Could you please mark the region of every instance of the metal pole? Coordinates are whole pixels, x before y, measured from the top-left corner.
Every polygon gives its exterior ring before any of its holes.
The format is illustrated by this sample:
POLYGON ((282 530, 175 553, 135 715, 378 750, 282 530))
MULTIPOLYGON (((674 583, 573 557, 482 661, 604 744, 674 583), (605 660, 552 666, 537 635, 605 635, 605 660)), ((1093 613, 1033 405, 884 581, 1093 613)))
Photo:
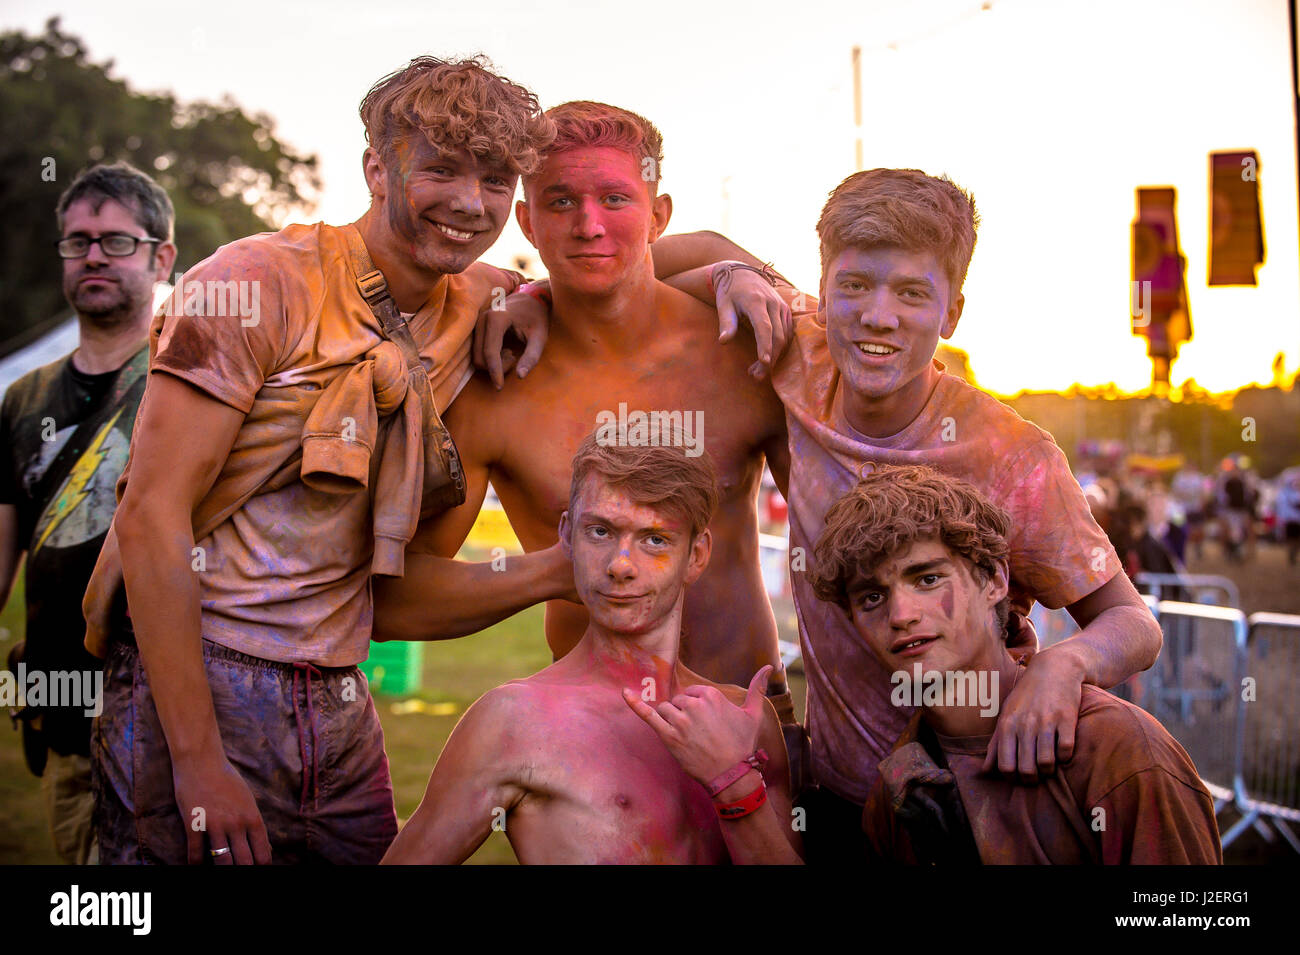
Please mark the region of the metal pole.
POLYGON ((1293 122, 1296 132, 1297 165, 1296 172, 1298 195, 1297 210, 1300 215, 1300 56, 1297 44, 1297 0, 1288 0, 1288 25, 1290 40, 1291 70, 1291 95, 1293 103, 1293 122))
POLYGON ((852 51, 853 85, 854 103, 854 123, 856 132, 855 147, 855 171, 860 171, 864 168, 862 129, 861 60, 861 46, 853 46, 852 51))

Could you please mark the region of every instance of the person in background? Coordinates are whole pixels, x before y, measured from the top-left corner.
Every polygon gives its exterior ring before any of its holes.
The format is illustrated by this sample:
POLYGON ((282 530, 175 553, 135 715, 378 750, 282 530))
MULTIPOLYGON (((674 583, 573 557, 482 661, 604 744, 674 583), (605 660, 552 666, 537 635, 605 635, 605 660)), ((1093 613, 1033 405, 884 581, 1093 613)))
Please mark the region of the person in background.
MULTIPOLYGON (((81 686, 97 686, 102 664, 83 647, 87 628, 80 603, 116 510, 115 485, 127 459, 130 437, 147 376, 147 332, 153 315, 155 283, 166 280, 175 259, 173 206, 166 192, 150 177, 125 162, 92 166, 78 175, 61 196, 56 210, 60 236, 55 248, 63 263, 63 291, 79 322, 79 343, 73 352, 16 380, 4 395, 0 423, 0 605, 9 597, 21 556, 26 551, 26 639, 9 661, 13 671, 20 658, 29 673, 54 673, 82 673, 81 686)), ((92 824, 90 729, 99 700, 54 700, 28 707, 21 714, 28 767, 39 777, 57 853, 65 862, 83 864, 98 859, 92 824)))

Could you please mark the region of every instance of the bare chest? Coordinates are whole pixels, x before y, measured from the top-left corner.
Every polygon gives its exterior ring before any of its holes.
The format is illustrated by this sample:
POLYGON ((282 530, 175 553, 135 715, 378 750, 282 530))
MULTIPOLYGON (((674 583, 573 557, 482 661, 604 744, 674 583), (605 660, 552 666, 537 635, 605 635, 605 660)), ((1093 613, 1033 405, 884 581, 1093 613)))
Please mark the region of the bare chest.
POLYGON ((507 832, 521 862, 628 864, 713 864, 729 860, 716 814, 705 789, 685 774, 660 742, 643 723, 628 723, 619 716, 601 726, 579 725, 580 720, 554 723, 548 727, 546 753, 537 753, 529 768, 528 797, 510 814, 507 832))
POLYGON ((569 499, 572 457, 583 440, 595 431, 600 440, 650 447, 677 447, 693 458, 707 453, 717 473, 724 509, 729 498, 748 494, 761 468, 764 425, 760 404, 710 382, 677 380, 661 375, 632 373, 629 377, 587 382, 577 375, 531 394, 528 401, 514 400, 509 411, 511 440, 494 469, 491 480, 517 529, 526 538, 531 524, 550 541, 569 499))

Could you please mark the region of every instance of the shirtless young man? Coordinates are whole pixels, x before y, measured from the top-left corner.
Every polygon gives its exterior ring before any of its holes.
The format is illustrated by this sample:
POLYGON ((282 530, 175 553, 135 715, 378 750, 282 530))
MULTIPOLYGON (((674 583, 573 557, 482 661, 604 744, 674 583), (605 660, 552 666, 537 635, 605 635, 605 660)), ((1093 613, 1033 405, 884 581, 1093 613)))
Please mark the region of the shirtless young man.
POLYGON ((774 708, 760 696, 767 668, 756 674, 747 692, 709 682, 680 663, 679 648, 686 589, 700 579, 709 561, 712 539, 708 524, 718 497, 708 458, 687 456, 678 448, 601 445, 593 433, 582 443, 572 463, 568 509, 562 513, 559 534, 589 619, 583 636, 569 653, 539 674, 490 690, 467 711, 442 750, 422 802, 384 857, 384 863, 459 863, 468 858, 495 828, 502 827, 522 863, 743 863, 779 849, 795 861, 784 745, 774 708), (761 777, 742 763, 712 800, 706 788, 683 770, 650 727, 628 708, 632 698, 665 725, 688 725, 698 706, 716 706, 724 697, 728 706, 741 706, 757 730, 736 763, 760 749, 770 756, 761 777), (785 842, 776 848, 746 831, 759 820, 785 842))
MULTIPOLYGON (((706 448, 719 474, 720 506, 711 526, 714 558, 690 593, 683 612, 683 660, 708 678, 743 685, 762 665, 774 666, 768 693, 783 696, 783 721, 794 720, 779 659, 775 621, 764 589, 758 557, 756 494, 765 457, 781 486, 788 468, 784 413, 771 387, 749 375, 756 348, 745 339, 718 343, 716 310, 656 279, 650 247, 663 233, 672 211, 671 197, 657 192, 662 139, 653 125, 640 116, 604 104, 576 102, 547 111, 558 132, 539 171, 524 178, 525 200, 516 206, 517 219, 549 270, 554 309, 545 354, 527 378, 497 393, 484 375, 468 384, 446 419, 460 450, 469 488, 467 502, 422 529, 410 548, 451 558, 467 537, 491 481, 526 552, 538 552, 555 546, 555 529, 566 504, 572 455, 581 440, 603 421, 634 426, 635 413, 672 412, 684 427, 670 436, 694 455, 706 448)), ((434 564, 415 558, 405 579, 377 582, 376 634, 388 639, 426 639, 439 626, 438 608, 458 600, 434 564)), ((546 634, 556 659, 573 649, 587 628, 587 611, 567 601, 552 601, 547 607, 546 634)), ((502 590, 501 600, 518 601, 505 572, 483 582, 502 590)), ((485 590, 475 596, 486 613, 497 595, 485 590)))

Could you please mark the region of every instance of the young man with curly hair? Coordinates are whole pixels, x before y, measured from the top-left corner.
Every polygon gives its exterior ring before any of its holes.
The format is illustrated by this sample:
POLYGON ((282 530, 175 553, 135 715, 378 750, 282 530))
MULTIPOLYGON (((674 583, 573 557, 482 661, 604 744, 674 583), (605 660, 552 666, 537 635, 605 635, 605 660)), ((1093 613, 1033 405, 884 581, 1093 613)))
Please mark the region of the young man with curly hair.
POLYGON ((1089 684, 1081 688, 1072 756, 1038 784, 983 771, 1002 706, 1022 678, 1032 650, 1013 653, 1006 645, 1010 519, 1004 510, 967 483, 927 467, 880 465, 829 509, 809 579, 818 597, 848 613, 860 638, 891 676, 893 704, 918 709, 884 760, 864 813, 863 826, 872 855, 905 863, 1065 864, 1219 864, 1222 858, 1213 801, 1186 753, 1152 715, 1089 684))
MULTIPOLYGON (((470 338, 481 307, 517 286, 519 277, 475 263, 505 226, 518 177, 532 170, 553 132, 531 92, 487 70, 479 58, 451 63, 423 56, 377 84, 362 102, 370 208, 352 226, 299 225, 233 242, 190 270, 152 330, 150 376, 135 433, 115 525, 134 633, 119 634, 108 651, 104 710, 95 744, 101 857, 105 862, 378 862, 397 830, 381 729, 358 665, 368 654, 372 622, 371 574, 401 574, 404 548, 421 514, 434 509, 427 467, 433 423, 470 376, 470 338), (415 345, 374 314, 358 283, 380 272, 415 345)), ((112 581, 110 548, 98 588, 86 600, 100 600, 112 581)))

